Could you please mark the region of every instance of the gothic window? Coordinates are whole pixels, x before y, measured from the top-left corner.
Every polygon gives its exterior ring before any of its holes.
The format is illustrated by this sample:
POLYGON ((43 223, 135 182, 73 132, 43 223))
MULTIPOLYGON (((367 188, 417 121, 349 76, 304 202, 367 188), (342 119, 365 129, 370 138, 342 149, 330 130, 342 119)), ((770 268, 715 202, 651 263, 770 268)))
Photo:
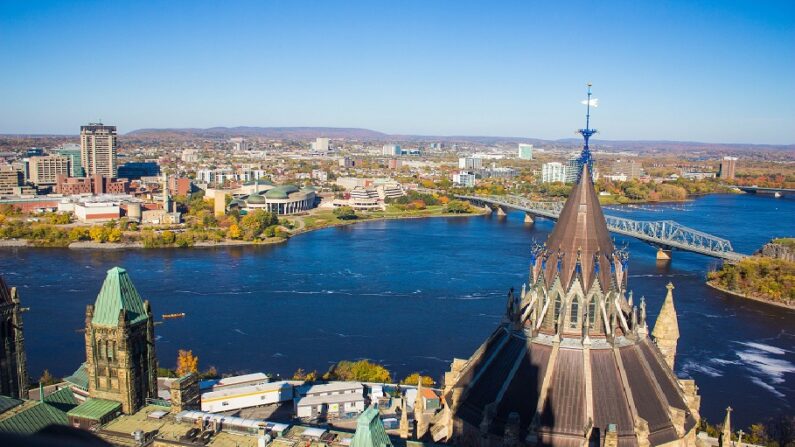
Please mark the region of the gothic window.
POLYGON ((99 340, 97 344, 98 352, 98 358, 103 359, 104 359, 105 355, 104 342, 103 340, 99 340))
POLYGON ((570 328, 575 328, 578 326, 579 314, 579 300, 576 298, 572 300, 570 318, 569 317, 570 324, 570 328))
POLYGON ((597 311, 596 305, 596 301, 595 297, 592 297, 588 305, 588 323, 590 328, 594 328, 595 326, 597 311))

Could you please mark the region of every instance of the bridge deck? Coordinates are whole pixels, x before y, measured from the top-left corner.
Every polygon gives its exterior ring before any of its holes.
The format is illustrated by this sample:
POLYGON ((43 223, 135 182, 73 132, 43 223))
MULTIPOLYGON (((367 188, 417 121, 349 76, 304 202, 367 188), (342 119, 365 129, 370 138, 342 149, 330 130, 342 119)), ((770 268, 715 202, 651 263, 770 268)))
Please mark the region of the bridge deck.
MULTIPOLYGON (((734 261, 742 259, 747 256, 734 251, 728 240, 681 225, 671 220, 657 221, 638 221, 609 215, 605 216, 608 229, 615 233, 635 238, 665 249, 675 249, 693 252, 713 257, 734 261)), ((564 202, 539 202, 516 196, 470 196, 460 195, 456 198, 515 209, 535 215, 557 220, 564 202)))

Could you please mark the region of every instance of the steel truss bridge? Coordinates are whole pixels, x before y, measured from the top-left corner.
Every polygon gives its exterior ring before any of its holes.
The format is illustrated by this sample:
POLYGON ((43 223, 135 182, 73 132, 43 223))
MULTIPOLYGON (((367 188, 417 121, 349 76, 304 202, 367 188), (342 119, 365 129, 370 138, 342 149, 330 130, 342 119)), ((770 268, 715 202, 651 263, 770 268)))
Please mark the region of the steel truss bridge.
MULTIPOLYGON (((739 261, 747 256, 734 251, 730 241, 722 238, 687 227, 670 220, 654 221, 638 221, 620 217, 605 215, 607 226, 611 232, 635 238, 667 251, 674 249, 693 252, 708 256, 731 261, 739 261)), ((534 201, 518 196, 470 196, 460 195, 456 198, 470 201, 474 203, 502 209, 509 208, 523 211, 529 215, 557 220, 563 207, 563 202, 544 202, 534 201)))

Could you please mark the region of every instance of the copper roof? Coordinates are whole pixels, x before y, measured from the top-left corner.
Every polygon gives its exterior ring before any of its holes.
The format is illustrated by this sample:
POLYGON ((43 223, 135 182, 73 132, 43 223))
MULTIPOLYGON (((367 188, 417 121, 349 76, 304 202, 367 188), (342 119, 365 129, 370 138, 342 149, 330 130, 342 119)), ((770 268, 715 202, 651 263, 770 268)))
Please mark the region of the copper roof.
POLYGON ((585 291, 590 288, 595 278, 599 278, 601 287, 605 292, 611 288, 610 275, 610 262, 615 250, 593 183, 589 165, 585 163, 578 182, 567 199, 556 224, 546 243, 548 256, 544 273, 547 285, 551 286, 558 275, 558 267, 562 286, 567 290, 578 274, 578 259, 585 291), (594 266, 598 258, 599 271, 595 273, 594 266))

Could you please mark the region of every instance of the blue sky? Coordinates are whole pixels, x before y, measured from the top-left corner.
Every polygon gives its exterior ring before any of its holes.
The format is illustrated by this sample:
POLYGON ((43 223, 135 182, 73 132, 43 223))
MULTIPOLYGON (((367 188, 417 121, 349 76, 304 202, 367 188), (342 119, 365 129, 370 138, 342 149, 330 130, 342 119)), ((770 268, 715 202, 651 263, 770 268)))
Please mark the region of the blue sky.
POLYGON ((795 1, 704 2, 692 1, 561 2, 375 1, 150 2, 0 0, 0 133, 76 133, 81 124, 101 118, 124 132, 144 127, 275 126, 363 127, 390 133, 438 135, 488 135, 565 138, 582 125, 584 85, 591 81, 600 103, 593 120, 603 139, 659 139, 754 143, 795 143, 795 1))

